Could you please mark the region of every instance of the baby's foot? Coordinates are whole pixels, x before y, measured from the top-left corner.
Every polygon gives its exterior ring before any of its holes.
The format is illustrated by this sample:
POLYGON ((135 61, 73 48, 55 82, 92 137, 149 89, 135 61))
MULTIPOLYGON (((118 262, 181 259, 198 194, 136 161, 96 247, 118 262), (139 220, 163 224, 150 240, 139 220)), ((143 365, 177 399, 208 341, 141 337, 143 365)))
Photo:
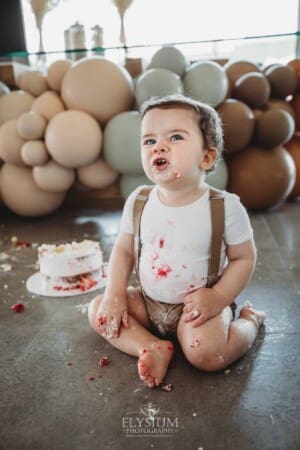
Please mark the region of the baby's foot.
POLYGON ((257 327, 258 328, 263 324, 266 317, 266 313, 264 311, 260 310, 256 310, 252 308, 251 304, 245 304, 241 310, 240 313, 239 317, 242 318, 253 321, 257 327))
POLYGON ((153 343, 149 348, 143 349, 140 355, 138 362, 138 370, 140 378, 150 387, 154 387, 159 385, 163 380, 173 355, 174 349, 172 342, 163 340, 160 340, 153 343))

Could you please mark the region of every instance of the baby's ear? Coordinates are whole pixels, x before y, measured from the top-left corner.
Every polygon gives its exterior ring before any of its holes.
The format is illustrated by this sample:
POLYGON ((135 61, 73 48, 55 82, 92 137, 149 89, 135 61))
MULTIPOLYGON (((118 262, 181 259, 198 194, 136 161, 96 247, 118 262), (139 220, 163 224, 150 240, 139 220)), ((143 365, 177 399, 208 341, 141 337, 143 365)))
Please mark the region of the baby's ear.
POLYGON ((210 149, 206 149, 205 152, 204 157, 199 166, 201 170, 206 171, 212 168, 215 164, 218 158, 218 150, 215 148, 208 148, 210 149))

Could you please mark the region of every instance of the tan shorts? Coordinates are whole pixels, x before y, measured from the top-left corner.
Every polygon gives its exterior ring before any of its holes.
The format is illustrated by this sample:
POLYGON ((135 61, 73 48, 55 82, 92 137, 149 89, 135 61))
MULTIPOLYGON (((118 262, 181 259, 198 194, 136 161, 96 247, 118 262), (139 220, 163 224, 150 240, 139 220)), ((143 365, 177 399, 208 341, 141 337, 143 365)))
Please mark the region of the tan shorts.
POLYGON ((155 328, 159 331, 159 333, 163 336, 170 334, 175 334, 177 330, 177 326, 183 310, 184 304, 172 304, 158 301, 154 300, 149 297, 143 292, 140 292, 145 302, 145 304, 150 320, 155 328))
MULTIPOLYGON (((145 304, 150 320, 155 328, 159 331, 159 333, 163 336, 170 334, 176 334, 178 323, 182 314, 184 303, 178 304, 172 304, 158 301, 154 300, 149 297, 141 290, 141 294, 145 302, 145 304)), ((235 317, 235 313, 237 306, 234 301, 230 306, 232 311, 233 317, 235 317)))

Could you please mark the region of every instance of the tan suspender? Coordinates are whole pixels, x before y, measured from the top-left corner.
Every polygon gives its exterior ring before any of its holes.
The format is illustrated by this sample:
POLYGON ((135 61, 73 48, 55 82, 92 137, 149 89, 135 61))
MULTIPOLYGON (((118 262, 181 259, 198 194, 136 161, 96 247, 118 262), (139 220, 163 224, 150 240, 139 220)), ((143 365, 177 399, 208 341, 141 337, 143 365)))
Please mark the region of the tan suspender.
MULTIPOLYGON (((210 187, 209 193, 211 217, 212 231, 211 248, 209 265, 207 287, 213 286, 217 280, 219 268, 222 242, 223 240, 225 219, 224 208, 224 198, 221 191, 214 189, 210 187)), ((140 228, 142 212, 147 201, 152 187, 146 187, 148 188, 143 188, 137 196, 135 201, 133 210, 134 226, 134 249, 136 274, 139 279, 139 262, 141 249, 140 228)))
POLYGON ((224 233, 225 220, 224 201, 221 191, 210 188, 209 193, 210 206, 211 216, 211 223, 212 231, 211 244, 210 257, 208 271, 207 287, 212 287, 218 279, 218 275, 220 263, 221 251, 222 244, 224 233))

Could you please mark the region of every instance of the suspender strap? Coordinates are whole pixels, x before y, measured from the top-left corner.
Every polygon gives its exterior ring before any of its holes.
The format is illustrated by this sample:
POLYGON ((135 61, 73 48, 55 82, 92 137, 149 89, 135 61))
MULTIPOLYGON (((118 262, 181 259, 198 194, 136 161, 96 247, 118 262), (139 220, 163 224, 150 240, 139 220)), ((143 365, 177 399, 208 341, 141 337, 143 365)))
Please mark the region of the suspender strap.
POLYGON ((142 189, 137 196, 134 203, 133 213, 134 235, 134 251, 136 276, 139 280, 139 264, 141 249, 141 245, 140 228, 142 213, 146 203, 148 200, 150 192, 152 189, 152 187, 148 187, 142 189))
POLYGON ((225 217, 224 210, 224 198, 220 191, 210 188, 209 193, 210 206, 211 216, 211 224, 212 230, 211 245, 210 258, 208 270, 208 274, 207 287, 212 287, 217 280, 218 273, 219 269, 220 261, 221 250, 224 232, 225 217))

